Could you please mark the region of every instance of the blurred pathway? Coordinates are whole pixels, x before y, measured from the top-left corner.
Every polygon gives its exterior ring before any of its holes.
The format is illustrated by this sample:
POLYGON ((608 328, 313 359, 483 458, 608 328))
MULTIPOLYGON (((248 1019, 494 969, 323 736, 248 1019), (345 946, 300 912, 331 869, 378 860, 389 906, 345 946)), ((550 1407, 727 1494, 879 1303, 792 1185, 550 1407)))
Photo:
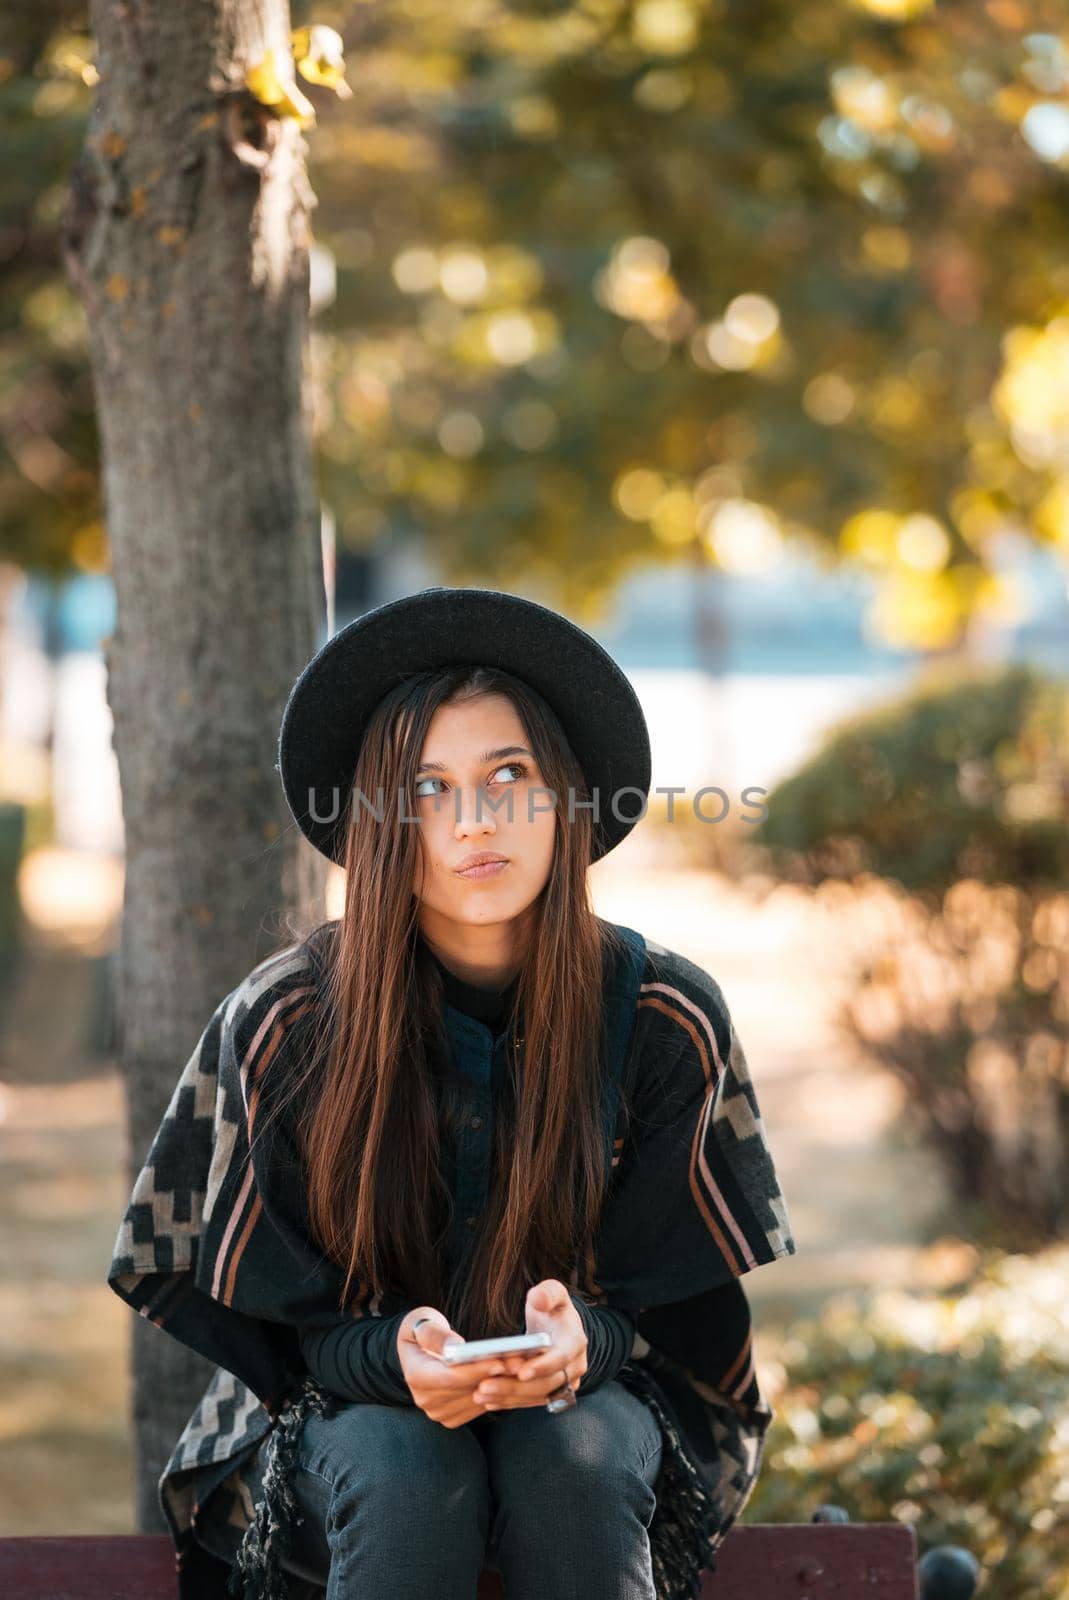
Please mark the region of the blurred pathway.
POLYGON ((95 986, 99 973, 78 947, 32 936, 0 1022, 0 1401, 0 1534, 118 1533, 133 1531, 128 1365, 132 1315, 103 1281, 127 1195, 124 1087, 111 1059, 92 1054, 90 1037, 99 1001, 95 986))

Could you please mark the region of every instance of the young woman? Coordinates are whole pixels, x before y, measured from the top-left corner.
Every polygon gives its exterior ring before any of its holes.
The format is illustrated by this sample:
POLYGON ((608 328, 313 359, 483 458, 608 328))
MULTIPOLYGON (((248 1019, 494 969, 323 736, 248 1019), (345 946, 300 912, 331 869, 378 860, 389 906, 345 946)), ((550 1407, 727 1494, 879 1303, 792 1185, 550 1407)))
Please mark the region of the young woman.
POLYGON ((262 1598, 301 1593, 470 1600, 484 1566, 501 1572, 509 1600, 683 1600, 750 1496, 772 1412, 757 1386, 742 1273, 796 1249, 744 1056, 718 985, 693 962, 593 913, 586 869, 628 834, 649 794, 649 743, 641 708, 625 676, 590 636, 550 609, 494 590, 432 589, 368 613, 326 643, 294 684, 280 730, 279 771, 294 820, 312 843, 347 869, 344 913, 256 967, 218 1007, 179 1081, 120 1228, 108 1282, 129 1304, 218 1365, 159 1483, 175 1542, 183 1597, 222 1591, 262 1598), (546 1349, 450 1365, 446 1346, 521 1332, 548 1334, 546 1349))

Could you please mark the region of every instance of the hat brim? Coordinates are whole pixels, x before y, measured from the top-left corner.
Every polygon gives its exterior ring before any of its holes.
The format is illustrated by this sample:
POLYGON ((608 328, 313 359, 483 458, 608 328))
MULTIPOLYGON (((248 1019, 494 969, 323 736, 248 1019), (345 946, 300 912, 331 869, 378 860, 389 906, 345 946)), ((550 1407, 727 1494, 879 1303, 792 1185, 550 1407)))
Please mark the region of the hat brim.
POLYGON ((647 724, 636 693, 620 667, 595 639, 560 613, 523 597, 490 589, 433 587, 381 606, 360 616, 326 641, 293 684, 281 721, 277 763, 287 804, 299 828, 316 848, 334 862, 343 862, 348 806, 356 763, 368 719, 384 695, 402 679, 414 673, 454 664, 484 665, 505 669, 536 689, 558 717, 591 791, 598 797, 600 815, 594 826, 593 861, 601 858, 623 840, 644 812, 650 784, 651 758, 647 724))

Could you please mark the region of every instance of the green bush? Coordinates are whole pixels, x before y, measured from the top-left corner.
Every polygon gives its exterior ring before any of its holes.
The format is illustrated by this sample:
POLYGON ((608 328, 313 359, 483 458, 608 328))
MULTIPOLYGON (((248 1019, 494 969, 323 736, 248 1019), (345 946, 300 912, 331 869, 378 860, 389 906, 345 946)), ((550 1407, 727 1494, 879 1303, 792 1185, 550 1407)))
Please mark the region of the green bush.
POLYGON ((956 1226, 980 1242, 1031 1250, 1065 1237, 1069 1223, 1069 893, 962 880, 948 888, 936 906, 888 881, 858 882, 848 891, 868 929, 837 1019, 866 1053, 903 1083, 901 1123, 936 1152, 952 1191, 956 1226))
POLYGON ((871 872, 915 890, 937 894, 961 877, 1022 885, 1064 883, 1069 875, 1069 687, 1024 665, 985 671, 946 666, 931 669, 917 687, 899 699, 840 723, 809 762, 774 788, 767 798, 768 814, 751 835, 777 874, 806 882, 871 872))
POLYGON ((1021 665, 980 674, 943 666, 898 700, 842 724, 812 760, 768 795, 768 818, 753 831, 760 859, 779 876, 807 884, 847 879, 860 898, 883 887, 884 903, 867 919, 871 932, 841 1016, 848 1033, 905 1084, 904 1119, 937 1152, 954 1190, 957 1225, 971 1227, 983 1242, 1033 1249, 1063 1235, 1069 1216, 1069 1001, 1069 687, 1021 665))
POLYGON ((1069 1594, 1069 1326, 1065 1317, 1069 1248, 1063 1246, 1036 1258, 991 1254, 954 1293, 863 1291, 830 1299, 820 1319, 795 1322, 777 1353, 782 1387, 772 1400, 777 1416, 768 1434, 764 1467, 746 1514, 746 1521, 808 1521, 816 1505, 828 1501, 845 1507, 852 1521, 899 1520, 915 1525, 919 1557, 936 1544, 962 1544, 985 1568, 981 1591, 1005 1600, 1035 1600, 1069 1594))

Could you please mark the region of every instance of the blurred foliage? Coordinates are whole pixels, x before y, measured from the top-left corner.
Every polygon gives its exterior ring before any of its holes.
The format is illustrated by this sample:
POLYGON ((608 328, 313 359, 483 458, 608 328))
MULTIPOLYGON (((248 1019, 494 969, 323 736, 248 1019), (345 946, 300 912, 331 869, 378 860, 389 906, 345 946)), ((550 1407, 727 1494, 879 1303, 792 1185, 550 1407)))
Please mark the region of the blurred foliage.
POLYGON ((901 1116, 905 1126, 928 1142, 938 1155, 955 1196, 957 1224, 972 1237, 1029 1250, 1066 1235, 1069 1225, 1069 893, 963 880, 949 888, 936 909, 890 885, 869 885, 864 914, 868 932, 841 1020, 868 1055, 895 1075, 905 1087, 901 1116))
POLYGON ((964 1285, 950 1292, 863 1291, 829 1300, 820 1320, 792 1321, 788 1336, 762 1370, 776 1369, 777 1390, 763 1469, 746 1513, 746 1522, 807 1521, 822 1500, 844 1506, 852 1521, 901 1520, 916 1527, 919 1556, 937 1544, 959 1544, 972 1552, 986 1569, 980 1591, 1007 1600, 1063 1596, 1069 1585, 1069 1340, 1064 1310, 1069 1251, 1065 1246, 1034 1259, 994 1255, 979 1264, 964 1285))
MULTIPOLYGON (((363 0, 295 7, 294 23, 336 27, 344 37, 349 98, 310 80, 302 89, 318 117, 306 140, 318 202, 312 275, 315 418, 321 486, 343 543, 362 548, 410 534, 434 541, 450 580, 522 585, 589 616, 627 568, 703 548, 727 568, 751 571, 774 559, 784 536, 865 565, 884 580, 871 625, 898 644, 949 647, 977 611, 1012 612, 1017 599, 985 567, 992 540, 1008 522, 1069 549, 1065 306, 1069 301, 1069 120, 1064 11, 1043 0, 974 6, 970 0, 746 0, 363 0)), ((0 45, 0 111, 6 156, 0 186, 0 551, 37 565, 105 562, 81 313, 56 263, 65 181, 92 97, 93 47, 82 8, 48 0, 9 11, 0 45)), ((167 187, 140 195, 138 223, 149 228, 167 187)), ((176 139, 207 140, 198 105, 176 139)))
POLYGON ((839 723, 808 762, 769 792, 767 818, 753 829, 753 843, 766 849, 778 875, 804 882, 868 872, 897 881, 936 902, 960 877, 1024 885, 1062 884, 1069 880, 1069 686, 1022 664, 982 671, 958 664, 931 665, 907 694, 839 723))
POLYGON ((1069 1220, 1069 856, 1069 687, 1023 665, 980 672, 933 666, 913 690, 834 729, 817 755, 768 795, 768 818, 753 830, 757 853, 783 879, 810 884, 844 879, 857 886, 857 949, 843 1022, 852 1038, 905 1085, 902 1119, 937 1151, 966 1222, 978 1237, 1030 1249, 1062 1234, 1069 1220))
POLYGON ((85 6, 65 0, 43 0, 33 7, 6 7, 0 22, 0 559, 58 576, 77 568, 102 570, 106 562, 94 401, 82 309, 63 276, 59 255, 59 230, 67 180, 82 142, 91 93, 77 66, 76 30, 85 27, 85 6))

